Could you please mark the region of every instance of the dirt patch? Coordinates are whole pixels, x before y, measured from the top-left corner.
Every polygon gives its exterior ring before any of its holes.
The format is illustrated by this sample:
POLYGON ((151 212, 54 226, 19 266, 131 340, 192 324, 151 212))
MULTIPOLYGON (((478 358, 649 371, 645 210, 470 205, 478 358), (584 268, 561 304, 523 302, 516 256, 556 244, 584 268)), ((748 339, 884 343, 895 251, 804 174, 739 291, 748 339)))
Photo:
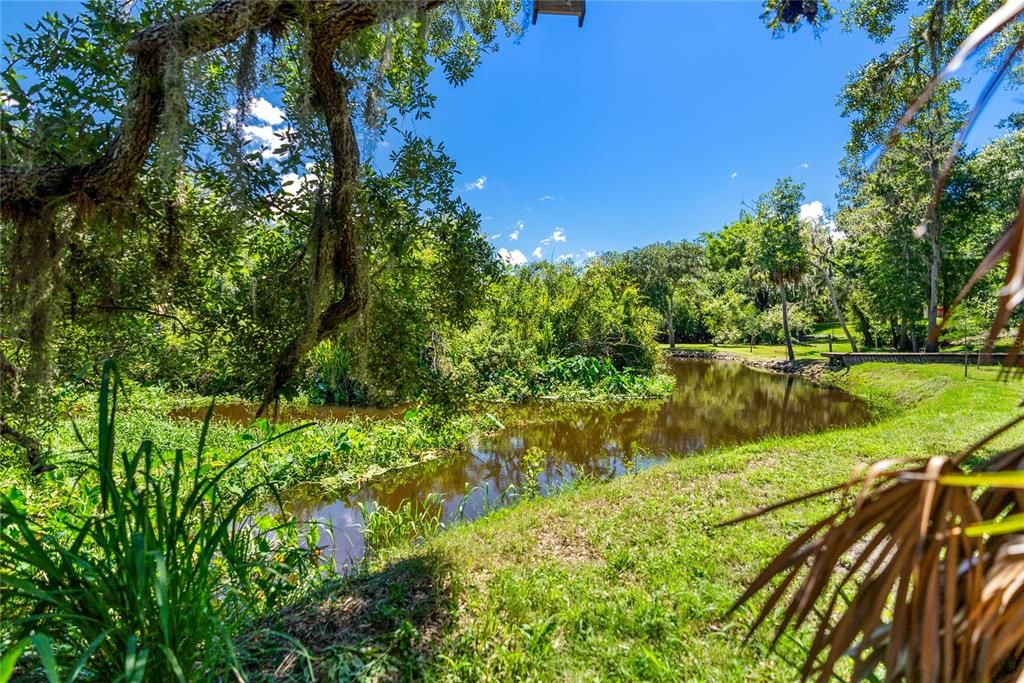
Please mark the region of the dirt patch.
POLYGON ((288 680, 302 677, 309 663, 317 671, 319 662, 342 650, 402 653, 401 658, 408 659, 411 653, 422 662, 429 660, 431 653, 450 625, 455 602, 452 589, 451 566, 437 554, 405 559, 376 572, 348 579, 281 611, 274 620, 250 638, 246 648, 259 656, 257 680, 288 680), (301 642, 301 649, 293 644, 301 642))
POLYGON ((568 566, 603 563, 604 559, 587 537, 583 527, 576 525, 566 525, 565 520, 551 520, 540 528, 536 537, 536 552, 541 559, 552 559, 568 566))

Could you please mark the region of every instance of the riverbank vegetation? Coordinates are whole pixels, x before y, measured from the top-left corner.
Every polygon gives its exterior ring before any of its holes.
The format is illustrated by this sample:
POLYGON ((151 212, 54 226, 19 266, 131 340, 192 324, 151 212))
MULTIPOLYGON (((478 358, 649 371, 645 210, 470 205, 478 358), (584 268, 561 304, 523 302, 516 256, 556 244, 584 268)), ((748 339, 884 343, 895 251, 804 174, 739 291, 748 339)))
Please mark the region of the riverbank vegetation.
MULTIPOLYGON (((388 577, 404 576, 404 588, 376 591, 369 621, 380 626, 341 652, 317 651, 313 658, 324 671, 355 671, 370 676, 399 671, 450 679, 591 678, 630 680, 793 680, 793 662, 800 659, 807 643, 805 631, 783 640, 778 653, 770 651, 770 632, 759 633, 746 645, 742 638, 752 618, 752 607, 729 616, 729 606, 793 531, 811 523, 831 508, 831 500, 816 500, 724 529, 718 525, 758 507, 847 479, 856 468, 895 456, 918 457, 956 453, 1016 415, 1017 387, 999 380, 997 369, 982 369, 965 380, 957 367, 867 364, 832 377, 839 386, 868 401, 879 419, 870 425, 796 437, 774 438, 685 458, 606 483, 581 486, 557 497, 522 503, 436 537, 422 547, 393 549, 352 582, 361 591, 388 577), (433 603, 428 613, 405 612, 411 594, 430 586, 433 603), (398 630, 392 613, 410 614, 410 623, 398 630)), ((310 619, 337 612, 336 598, 326 597, 301 615, 310 619)), ((984 456, 1020 438, 1020 428, 985 446, 984 456)))
MULTIPOLYGON (((769 439, 680 460, 606 483, 575 488, 565 495, 499 511, 476 523, 451 529, 422 548, 394 550, 355 583, 363 587, 401 568, 411 571, 408 586, 446 587, 433 613, 414 623, 416 649, 404 651, 397 636, 379 631, 344 652, 321 652, 317 666, 372 674, 407 670, 457 679, 503 679, 529 676, 634 680, 793 680, 792 660, 800 660, 807 634, 784 640, 777 654, 769 651, 770 634, 760 633, 747 645, 741 640, 752 614, 749 607, 727 616, 729 606, 792 531, 808 524, 830 509, 829 501, 815 501, 733 526, 718 525, 755 508, 846 480, 855 468, 894 456, 919 457, 955 453, 1015 415, 1016 387, 997 380, 997 370, 986 368, 967 380, 957 368, 865 365, 833 378, 839 385, 870 402, 880 419, 871 425, 802 436, 769 439), (374 658, 360 656, 360 645, 372 647, 374 658)), ((376 618, 385 623, 387 613, 408 598, 401 590, 379 595, 376 618)), ((1021 435, 1014 431, 985 446, 987 455, 1021 435)), ((319 607, 304 613, 314 619, 319 607)))

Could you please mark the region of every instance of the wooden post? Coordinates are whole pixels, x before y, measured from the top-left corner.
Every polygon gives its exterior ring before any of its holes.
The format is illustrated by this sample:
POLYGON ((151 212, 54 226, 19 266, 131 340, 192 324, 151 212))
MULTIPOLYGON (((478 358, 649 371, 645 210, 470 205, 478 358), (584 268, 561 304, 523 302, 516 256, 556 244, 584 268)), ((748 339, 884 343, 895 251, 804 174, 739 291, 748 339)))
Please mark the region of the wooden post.
POLYGON ((830 332, 828 336, 829 348, 829 353, 833 352, 833 338, 831 333, 830 332))

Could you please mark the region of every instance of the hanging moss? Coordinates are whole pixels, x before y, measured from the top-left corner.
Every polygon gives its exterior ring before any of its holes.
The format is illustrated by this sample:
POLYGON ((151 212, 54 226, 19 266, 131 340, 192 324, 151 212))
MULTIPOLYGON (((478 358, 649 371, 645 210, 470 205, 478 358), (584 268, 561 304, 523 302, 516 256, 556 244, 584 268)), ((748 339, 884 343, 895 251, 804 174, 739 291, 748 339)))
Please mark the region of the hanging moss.
POLYGON ((160 136, 158 140, 155 165, 161 178, 168 187, 174 187, 175 178, 182 164, 182 140, 187 122, 188 104, 184 74, 184 63, 180 52, 175 46, 166 52, 162 76, 163 94, 163 106, 160 118, 160 136))

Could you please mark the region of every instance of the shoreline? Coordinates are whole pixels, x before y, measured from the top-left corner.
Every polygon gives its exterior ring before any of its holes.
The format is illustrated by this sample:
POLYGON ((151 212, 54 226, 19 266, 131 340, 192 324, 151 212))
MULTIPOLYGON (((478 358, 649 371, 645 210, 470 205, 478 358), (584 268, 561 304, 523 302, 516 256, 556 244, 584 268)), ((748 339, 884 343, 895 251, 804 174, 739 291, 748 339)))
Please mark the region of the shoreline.
POLYGON ((776 374, 796 376, 818 384, 831 384, 823 379, 823 375, 832 370, 828 361, 824 360, 817 360, 799 359, 792 361, 785 359, 761 359, 745 355, 721 351, 712 351, 686 349, 666 350, 668 357, 684 359, 698 359, 737 362, 751 368, 776 374))

